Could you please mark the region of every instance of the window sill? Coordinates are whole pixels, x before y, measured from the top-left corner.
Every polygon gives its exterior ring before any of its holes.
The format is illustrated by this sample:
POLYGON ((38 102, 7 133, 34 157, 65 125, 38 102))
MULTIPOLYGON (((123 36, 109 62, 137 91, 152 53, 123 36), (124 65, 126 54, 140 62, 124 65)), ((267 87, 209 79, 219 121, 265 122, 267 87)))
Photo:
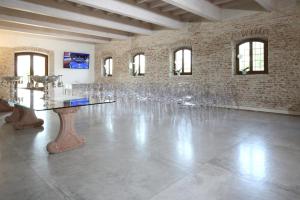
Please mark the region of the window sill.
POLYGON ((192 74, 184 74, 176 75, 178 74, 173 74, 173 77, 179 77, 184 76, 184 77, 188 76, 192 76, 192 74))
POLYGON ((270 73, 254 73, 240 74, 236 74, 238 73, 234 74, 234 75, 241 76, 256 75, 267 75, 270 73))

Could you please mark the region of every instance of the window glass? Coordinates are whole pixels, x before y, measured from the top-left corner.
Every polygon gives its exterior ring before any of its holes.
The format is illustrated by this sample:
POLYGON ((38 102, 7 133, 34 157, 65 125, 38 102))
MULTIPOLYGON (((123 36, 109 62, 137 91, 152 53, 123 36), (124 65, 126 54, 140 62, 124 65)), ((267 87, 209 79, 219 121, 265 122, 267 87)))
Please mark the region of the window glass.
MULTIPOLYGON (((29 82, 33 83, 33 81, 29 80, 28 81, 28 76, 37 75, 43 76, 47 75, 47 67, 48 63, 47 58, 49 58, 45 55, 29 52, 24 52, 20 53, 16 53, 15 55, 16 59, 16 75, 18 76, 22 76, 23 82, 22 84, 18 84, 18 87, 25 88, 27 87, 29 82)), ((44 87, 43 86, 42 82, 35 86, 42 87, 44 87)))
POLYGON ((141 74, 145 74, 145 55, 140 55, 140 72, 141 74))
POLYGON ((191 51, 189 50, 184 50, 184 72, 190 73, 191 71, 191 51))
MULTIPOLYGON (((33 74, 36 75, 42 76, 46 74, 45 70, 46 58, 44 56, 34 55, 33 58, 33 74)), ((42 83, 38 83, 38 87, 43 87, 43 84, 42 83)))
POLYGON ((104 75, 107 76, 112 76, 113 70, 113 59, 111 58, 106 58, 104 62, 104 75))
POLYGON ((113 73, 113 59, 112 58, 108 59, 110 60, 109 65, 109 75, 112 75, 113 73))
POLYGON ((134 74, 137 75, 138 75, 139 71, 140 62, 139 61, 139 56, 137 56, 139 55, 135 56, 134 61, 134 74))
POLYGON ((182 63, 183 65, 182 60, 182 50, 180 50, 176 52, 175 55, 175 68, 176 72, 178 71, 182 72, 182 63))
POLYGON ((238 54, 239 62, 239 71, 249 71, 250 69, 250 43, 248 42, 245 43, 240 45, 239 48, 239 56, 238 54))
POLYGON ((192 73, 192 53, 191 49, 184 48, 176 51, 174 55, 175 56, 174 61, 174 74, 178 74, 178 72, 182 75, 191 75, 192 73))
POLYGON ((253 71, 264 71, 264 43, 260 42, 253 42, 253 71))
POLYGON ((134 67, 134 75, 144 75, 145 73, 145 55, 143 54, 138 54, 136 55, 135 55, 133 59, 134 67))
POLYGON ((258 39, 250 39, 246 41, 245 41, 237 46, 237 60, 238 58, 237 65, 237 73, 240 74, 257 74, 266 73, 268 72, 267 67, 267 52, 268 45, 267 41, 262 40, 258 39))
POLYGON ((18 55, 17 58, 17 76, 22 76, 23 78, 23 82, 22 84, 18 84, 18 87, 24 88, 27 87, 28 80, 28 76, 32 74, 30 74, 31 63, 31 59, 30 55, 18 55))

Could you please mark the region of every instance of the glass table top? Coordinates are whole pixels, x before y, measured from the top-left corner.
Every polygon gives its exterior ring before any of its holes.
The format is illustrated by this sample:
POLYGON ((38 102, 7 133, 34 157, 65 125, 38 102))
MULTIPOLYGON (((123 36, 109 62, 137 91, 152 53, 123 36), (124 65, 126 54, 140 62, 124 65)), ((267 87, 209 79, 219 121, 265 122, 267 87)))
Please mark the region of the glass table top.
POLYGON ((62 89, 58 91, 59 90, 53 90, 48 101, 43 99, 44 91, 25 89, 21 89, 17 88, 13 95, 6 91, 0 88, 0 99, 7 101, 11 105, 16 105, 38 111, 48 110, 73 107, 86 106, 100 104, 112 103, 116 101, 107 97, 101 97, 91 96, 87 97, 83 95, 65 95, 62 89))

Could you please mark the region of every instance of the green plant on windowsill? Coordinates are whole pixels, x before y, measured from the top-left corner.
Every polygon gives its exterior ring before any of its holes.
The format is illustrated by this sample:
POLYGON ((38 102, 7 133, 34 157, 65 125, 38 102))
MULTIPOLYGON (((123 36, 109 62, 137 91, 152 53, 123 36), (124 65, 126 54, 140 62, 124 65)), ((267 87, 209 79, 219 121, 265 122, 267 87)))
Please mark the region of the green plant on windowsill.
MULTIPOLYGON (((181 75, 182 68, 178 68, 174 70, 178 77, 179 76, 181 75)), ((176 65, 175 64, 175 66, 176 66, 176 65)))
POLYGON ((107 77, 109 76, 108 69, 108 67, 106 65, 102 68, 104 68, 104 76, 107 77))
POLYGON ((133 70, 133 76, 138 76, 138 71, 137 70, 133 70))
POLYGON ((251 67, 246 67, 248 68, 245 68, 241 71, 242 75, 245 75, 249 72, 250 68, 251 67))

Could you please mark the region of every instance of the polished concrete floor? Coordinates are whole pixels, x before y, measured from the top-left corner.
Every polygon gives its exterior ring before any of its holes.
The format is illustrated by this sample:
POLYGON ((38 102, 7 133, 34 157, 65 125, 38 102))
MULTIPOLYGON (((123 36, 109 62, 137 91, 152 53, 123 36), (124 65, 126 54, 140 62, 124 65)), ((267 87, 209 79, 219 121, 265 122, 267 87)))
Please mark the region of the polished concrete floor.
POLYGON ((76 126, 78 133, 86 138, 86 144, 79 149, 49 156, 45 148, 46 144, 55 138, 59 128, 58 116, 52 111, 37 112, 38 116, 45 119, 44 129, 31 129, 19 131, 13 130, 12 126, 4 123, 4 118, 7 114, 0 114, 0 200, 194 200, 198 199, 209 200, 300 200, 300 117, 255 112, 192 108, 145 103, 127 104, 119 103, 108 105, 101 105, 82 108, 77 115, 76 126))

